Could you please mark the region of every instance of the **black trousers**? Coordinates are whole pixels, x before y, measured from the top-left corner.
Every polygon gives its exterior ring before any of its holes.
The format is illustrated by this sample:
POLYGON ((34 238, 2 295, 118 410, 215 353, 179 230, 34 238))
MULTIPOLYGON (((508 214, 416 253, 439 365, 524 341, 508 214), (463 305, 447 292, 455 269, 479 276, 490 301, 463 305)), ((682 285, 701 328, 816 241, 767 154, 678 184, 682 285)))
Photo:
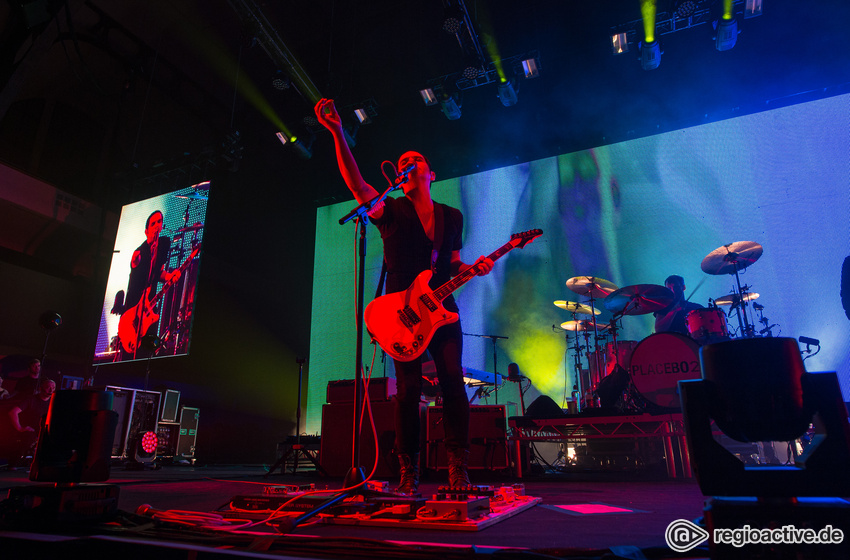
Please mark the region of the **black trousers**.
MULTIPOLYGON (((469 405, 464 385, 461 361, 463 341, 460 321, 451 324, 445 325, 436 331, 428 349, 435 362, 437 376, 443 399, 443 418, 445 434, 445 444, 447 449, 468 449, 469 427, 469 405)), ((395 444, 397 453, 411 455, 420 452, 420 405, 422 389, 422 356, 407 363, 394 360, 396 376, 395 417, 396 440, 395 444)))

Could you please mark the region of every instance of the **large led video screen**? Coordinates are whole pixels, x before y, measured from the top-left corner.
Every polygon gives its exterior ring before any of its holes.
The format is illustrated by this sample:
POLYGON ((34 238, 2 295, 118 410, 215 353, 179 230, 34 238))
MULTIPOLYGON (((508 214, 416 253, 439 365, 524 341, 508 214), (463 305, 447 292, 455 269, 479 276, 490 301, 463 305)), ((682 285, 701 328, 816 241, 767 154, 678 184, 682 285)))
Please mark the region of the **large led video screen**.
MULTIPOLYGON (((724 313, 730 337, 743 337, 748 327, 758 336, 805 337, 818 345, 799 343, 807 371, 837 371, 846 402, 850 396, 850 312, 843 308, 840 290, 842 266, 850 251, 850 96, 843 95, 433 183, 433 199, 459 208, 464 214, 463 260, 469 263, 503 245, 513 233, 540 227, 544 234, 524 248, 513 250, 496 262, 492 274, 472 279, 456 293, 464 335, 463 366, 505 376, 510 362, 532 381, 532 392, 526 394, 526 406, 534 394, 546 394, 564 407, 571 398, 577 371, 590 368, 586 346, 598 344, 560 326, 564 322, 591 318, 554 305, 555 301, 572 301, 590 305, 589 298, 568 288, 569 279, 585 276, 599 277, 619 289, 645 285, 663 285, 668 275, 682 275, 690 301, 724 313), (761 255, 738 274, 708 274, 701 267, 708 255, 730 244, 735 247, 761 246, 761 255), (740 286, 752 298, 745 307, 728 304, 740 286)), ((307 433, 319 432, 328 381, 355 377, 355 300, 357 246, 353 225, 340 226, 337 220, 356 204, 349 202, 318 208, 307 417, 307 433)), ((653 313, 623 315, 617 326, 619 347, 633 350, 654 333, 653 313)), ((368 226, 366 302, 372 300, 381 268, 382 243, 375 227, 368 226)), ((368 336, 364 342, 364 361, 373 376, 392 375, 392 364, 378 353, 373 365, 368 336)), ((482 402, 518 403, 517 384, 506 382, 482 402)), ((608 323, 613 315, 597 300, 598 324, 608 323)), ((602 347, 612 342, 611 333, 603 332, 602 347)), ((654 338, 675 347, 674 338, 654 338)))
POLYGON ((210 182, 202 182, 185 188, 127 205, 122 208, 101 314, 94 359, 95 364, 161 357, 185 355, 189 353, 197 283, 199 275, 210 182))

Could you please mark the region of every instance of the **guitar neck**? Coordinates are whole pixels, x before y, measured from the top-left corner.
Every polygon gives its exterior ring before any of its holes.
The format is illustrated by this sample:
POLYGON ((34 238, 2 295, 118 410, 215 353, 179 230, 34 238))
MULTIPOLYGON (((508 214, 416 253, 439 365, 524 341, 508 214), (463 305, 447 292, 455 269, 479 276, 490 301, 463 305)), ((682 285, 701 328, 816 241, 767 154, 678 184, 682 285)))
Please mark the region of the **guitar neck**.
MULTIPOLYGON (((197 254, 199 253, 201 245, 197 245, 183 263, 174 271, 184 272, 188 265, 197 254)), ((169 280, 151 301, 150 305, 154 306, 163 295, 177 280, 169 280)))
MULTIPOLYGON (((474 277, 477 276, 478 271, 476 266, 471 266, 465 270, 434 290, 434 295, 441 301, 474 277)), ((511 240, 487 256, 494 262, 516 247, 511 240)))

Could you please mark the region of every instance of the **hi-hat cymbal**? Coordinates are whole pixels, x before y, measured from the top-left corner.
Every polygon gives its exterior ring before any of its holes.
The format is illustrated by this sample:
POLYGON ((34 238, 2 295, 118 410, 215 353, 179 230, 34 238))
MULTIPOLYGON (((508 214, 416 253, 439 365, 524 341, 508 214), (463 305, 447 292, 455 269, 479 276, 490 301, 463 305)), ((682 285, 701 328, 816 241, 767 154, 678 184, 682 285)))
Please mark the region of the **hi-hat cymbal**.
POLYGON ((761 294, 750 292, 744 294, 743 298, 737 294, 732 294, 720 297, 714 300, 716 305, 737 305, 742 301, 753 301, 759 298, 761 294))
POLYGON ((588 315, 599 315, 601 311, 590 306, 571 301, 558 300, 554 302, 555 306, 570 312, 588 315))
POLYGON ((579 276, 568 279, 565 285, 572 291, 580 295, 589 295, 595 298, 604 298, 611 293, 617 290, 617 286, 611 282, 601 278, 590 276, 579 276))
POLYGON ((670 305, 674 298, 673 292, 664 286, 649 284, 640 284, 625 287, 615 291, 605 298, 604 305, 606 309, 615 313, 621 313, 625 315, 640 315, 660 310, 670 305))
POLYGON ((721 246, 710 253, 704 258, 701 264, 701 269, 706 273, 714 275, 730 274, 734 274, 736 270, 742 270, 748 267, 757 261, 763 253, 763 248, 760 244, 750 241, 740 241, 721 246))
MULTIPOLYGON (((568 321, 560 324, 560 328, 569 331, 589 331, 594 329, 593 320, 577 320, 575 321, 568 321)), ((610 325, 603 323, 597 323, 596 329, 600 331, 607 330, 610 325)))

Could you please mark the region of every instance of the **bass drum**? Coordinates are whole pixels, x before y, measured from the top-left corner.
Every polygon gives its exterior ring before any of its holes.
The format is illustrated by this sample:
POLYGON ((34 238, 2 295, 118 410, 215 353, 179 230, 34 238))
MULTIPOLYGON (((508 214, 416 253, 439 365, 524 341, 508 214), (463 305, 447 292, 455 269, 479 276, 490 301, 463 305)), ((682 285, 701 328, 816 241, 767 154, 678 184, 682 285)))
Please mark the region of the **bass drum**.
POLYGON ((664 408, 681 408, 677 383, 681 380, 701 379, 698 343, 689 337, 678 333, 652 334, 639 343, 632 354, 629 372, 634 387, 648 402, 664 408))

